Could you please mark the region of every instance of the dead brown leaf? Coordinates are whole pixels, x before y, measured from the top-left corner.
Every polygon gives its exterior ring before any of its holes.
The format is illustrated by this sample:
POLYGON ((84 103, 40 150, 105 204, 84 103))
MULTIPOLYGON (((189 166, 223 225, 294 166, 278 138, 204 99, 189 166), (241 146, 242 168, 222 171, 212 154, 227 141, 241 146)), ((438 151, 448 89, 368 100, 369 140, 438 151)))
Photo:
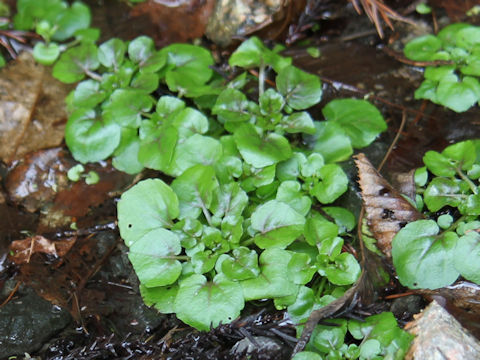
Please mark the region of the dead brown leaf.
POLYGON ((377 246, 389 260, 391 257, 391 242, 398 231, 409 222, 417 220, 424 216, 403 197, 401 193, 394 189, 378 172, 369 161, 364 154, 361 153, 355 156, 355 162, 357 166, 359 175, 359 182, 366 214, 366 218, 371 231, 377 241, 377 246))
POLYGON ((16 240, 11 243, 10 250, 12 252, 11 259, 17 264, 29 263, 32 255, 36 253, 42 253, 52 255, 55 257, 63 257, 71 248, 75 243, 76 237, 67 238, 66 240, 53 241, 39 235, 38 235, 21 240, 16 240))
POLYGON ((71 87, 61 83, 51 76, 51 69, 35 63, 30 53, 24 52, 14 61, 0 71, 0 159, 7 163, 22 158, 25 154, 34 150, 57 146, 62 142, 66 117, 64 100, 71 87))

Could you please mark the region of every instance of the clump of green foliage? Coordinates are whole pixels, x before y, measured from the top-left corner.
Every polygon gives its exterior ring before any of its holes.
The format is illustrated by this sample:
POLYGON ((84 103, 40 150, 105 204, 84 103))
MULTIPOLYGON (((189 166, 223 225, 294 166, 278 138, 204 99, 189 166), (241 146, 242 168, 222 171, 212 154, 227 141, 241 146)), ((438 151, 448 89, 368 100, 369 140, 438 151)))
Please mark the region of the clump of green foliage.
POLYGON ((405 47, 404 52, 407 58, 417 61, 446 61, 447 64, 439 66, 427 66, 424 73, 425 79, 421 85, 415 92, 415 99, 428 99, 437 104, 442 105, 457 112, 464 112, 480 101, 480 83, 478 79, 480 75, 480 27, 464 23, 458 23, 447 26, 436 35, 427 35, 419 37, 409 42, 405 47))
MULTIPOLYGON (((396 320, 392 313, 388 312, 383 313, 367 317, 364 321, 339 319, 328 320, 328 322, 337 325, 318 325, 315 330, 309 343, 306 350, 297 354, 292 360, 316 360, 327 359, 331 360, 354 359, 371 360, 394 359, 403 360, 408 349, 413 336, 399 328, 396 320), (352 338, 357 342, 348 344, 344 341, 347 335, 352 338)), ((302 313, 302 306, 289 308, 289 312, 298 323, 307 320, 304 316, 295 316, 302 313)))
POLYGON ((462 276, 466 279, 480 284, 480 219, 480 199, 478 179, 480 178, 480 140, 468 140, 447 147, 442 152, 428 151, 423 158, 425 166, 416 171, 416 181, 418 188, 417 202, 420 208, 425 207, 424 213, 431 219, 416 221, 408 224, 394 237, 392 252, 393 262, 400 281, 403 285, 413 288, 424 288, 435 289, 450 285, 462 276))
MULTIPOLYGON (((272 298, 277 308, 287 308, 293 320, 302 323, 313 310, 338 298, 360 275, 360 266, 353 255, 342 250, 345 240, 357 224, 352 213, 334 203, 348 188, 348 179, 338 162, 349 159, 354 149, 368 146, 386 127, 383 117, 375 107, 365 100, 349 99, 334 100, 323 107, 323 121, 314 120, 306 110, 320 102, 323 93, 319 78, 292 66, 291 59, 279 55, 280 48, 269 49, 257 38, 248 39, 230 56, 228 73, 217 73, 212 54, 203 47, 176 43, 157 51, 151 38, 142 36, 128 42, 113 38, 97 46, 98 31, 90 28, 89 7, 77 2, 71 5, 59 0, 19 0, 15 23, 18 28, 36 30, 45 40, 35 45, 34 56, 40 62, 53 65, 53 76, 66 83, 79 83, 66 99, 70 114, 66 128, 66 142, 75 159, 82 163, 111 159, 117 169, 134 174, 146 168, 161 171, 166 177, 141 181, 123 194, 118 204, 118 222, 121 235, 129 249, 129 258, 140 280, 140 289, 145 303, 164 313, 174 313, 186 323, 203 331, 238 317, 246 301, 272 298), (276 86, 267 86, 266 78, 274 80, 276 86)), ((355 339, 364 339, 359 346, 343 344, 348 322, 339 319, 337 328, 318 327, 309 349, 332 358, 373 358, 390 353, 392 344, 405 350, 409 342, 391 314, 385 313, 362 324, 349 321, 348 330, 355 339), (383 334, 387 328, 394 334, 392 340, 383 334)), ((73 181, 85 177, 83 165, 71 169, 69 176, 73 181)))

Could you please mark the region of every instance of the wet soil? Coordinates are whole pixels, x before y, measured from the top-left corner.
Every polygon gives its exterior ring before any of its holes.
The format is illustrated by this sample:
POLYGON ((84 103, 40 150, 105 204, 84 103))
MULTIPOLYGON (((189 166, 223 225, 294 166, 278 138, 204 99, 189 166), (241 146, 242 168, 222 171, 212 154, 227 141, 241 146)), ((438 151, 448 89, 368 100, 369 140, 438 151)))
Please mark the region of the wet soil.
MULTIPOLYGON (((162 315, 144 305, 138 290, 138 281, 126 255, 126 250, 115 226, 115 203, 121 190, 133 180, 115 171, 107 164, 100 164, 110 176, 107 182, 85 194, 86 189, 68 189, 64 201, 41 197, 36 206, 8 194, 16 168, 0 167, 2 190, 0 194, 0 303, 0 358, 21 359, 27 354, 40 359, 288 359, 295 344, 295 331, 284 312, 275 310, 270 303, 259 302, 249 305, 237 321, 202 334, 188 327, 171 315, 162 315), (35 253, 27 264, 18 265, 6 258, 11 241, 28 238, 33 234, 41 234, 53 241, 69 239, 75 243, 67 255, 60 258, 51 254, 35 253), (67 222, 54 228, 47 215, 55 213, 67 222), (74 231, 64 225, 76 221, 79 231, 74 231)), ((420 69, 405 65, 384 51, 392 42, 407 38, 412 28, 400 24, 382 40, 372 31, 373 27, 366 18, 356 15, 351 7, 335 5, 334 16, 320 21, 320 31, 307 33, 309 45, 295 44, 286 50, 285 55, 292 56, 296 65, 321 77, 324 85, 323 101, 313 112, 315 119, 321 119, 321 107, 333 98, 353 97, 370 99, 380 110, 388 122, 388 131, 374 144, 364 151, 375 164, 380 161, 399 128, 403 112, 407 113, 407 124, 394 151, 387 162, 385 173, 400 172, 419 166, 425 150, 439 150, 453 142, 480 136, 478 121, 479 109, 475 108, 460 115, 428 102, 413 99, 413 93, 423 78, 420 69), (318 58, 310 57, 306 49, 310 46, 318 47, 322 55, 318 58)), ((146 26, 129 26, 123 5, 113 10, 110 5, 91 1, 96 19, 101 25, 103 34, 132 38, 146 26)), ((421 298, 417 296, 391 302, 383 302, 376 307, 379 311, 391 308, 400 321, 407 321, 423 304, 421 298)), ((360 200, 353 185, 352 192, 342 199, 346 205, 358 212, 360 200)), ((64 161, 72 161, 64 151, 64 161)))

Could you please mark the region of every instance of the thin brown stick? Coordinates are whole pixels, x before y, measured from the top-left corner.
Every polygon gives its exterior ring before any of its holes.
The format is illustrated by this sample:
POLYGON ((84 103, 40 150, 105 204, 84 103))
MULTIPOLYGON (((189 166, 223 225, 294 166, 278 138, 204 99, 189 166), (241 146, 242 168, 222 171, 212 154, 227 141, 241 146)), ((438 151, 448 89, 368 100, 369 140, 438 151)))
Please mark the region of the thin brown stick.
POLYGON ((17 291, 20 285, 20 281, 17 281, 17 282, 14 288, 10 293, 6 299, 0 304, 0 308, 7 304, 13 297, 17 291))
POLYGON ((380 172, 383 167, 398 141, 401 134, 405 125, 407 116, 405 110, 404 112, 403 110, 401 123, 397 131, 396 135, 394 139, 390 145, 386 153, 381 162, 377 168, 378 172, 379 170, 380 172))

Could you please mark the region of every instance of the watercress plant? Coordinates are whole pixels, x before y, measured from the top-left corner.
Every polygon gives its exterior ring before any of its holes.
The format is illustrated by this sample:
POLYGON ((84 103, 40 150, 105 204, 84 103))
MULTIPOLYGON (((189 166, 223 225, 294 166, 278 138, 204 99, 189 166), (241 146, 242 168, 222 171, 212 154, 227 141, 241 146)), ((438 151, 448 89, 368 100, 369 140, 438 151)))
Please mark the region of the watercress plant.
POLYGON ((468 140, 447 147, 442 152, 428 151, 423 158, 425 166, 416 171, 416 181, 418 188, 417 202, 420 207, 424 207, 429 219, 416 221, 408 224, 394 237, 392 250, 393 261, 400 281, 403 285, 413 288, 425 288, 434 289, 450 285, 460 276, 476 283, 480 283, 480 230, 480 199, 478 178, 480 178, 480 140, 468 140))
POLYGON ((405 46, 404 53, 410 59, 417 61, 442 61, 443 65, 426 67, 424 74, 425 79, 415 93, 415 99, 428 99, 435 103, 442 105, 457 112, 464 112, 480 101, 480 83, 478 78, 480 74, 480 27, 464 23, 458 23, 447 26, 436 35, 427 35, 419 37, 411 41, 405 46))

